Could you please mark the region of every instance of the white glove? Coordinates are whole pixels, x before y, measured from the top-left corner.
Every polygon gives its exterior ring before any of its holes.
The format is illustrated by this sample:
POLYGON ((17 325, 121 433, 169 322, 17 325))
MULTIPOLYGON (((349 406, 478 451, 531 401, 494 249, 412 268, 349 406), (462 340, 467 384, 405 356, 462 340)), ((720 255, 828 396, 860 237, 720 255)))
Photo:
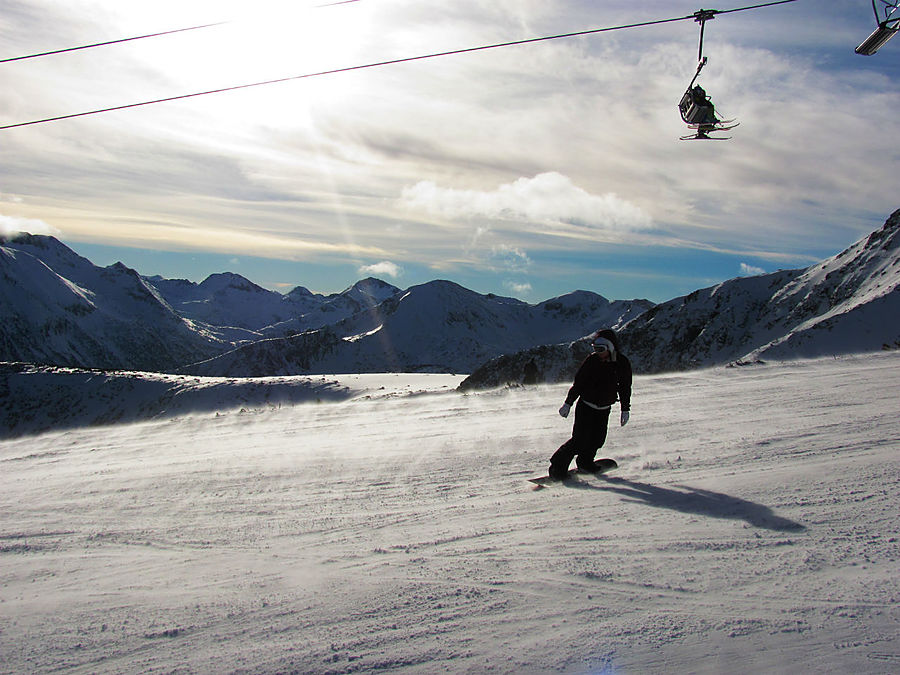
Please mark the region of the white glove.
POLYGON ((559 411, 560 417, 567 418, 571 408, 571 404, 565 403, 560 407, 559 411))
POLYGON ((628 422, 630 417, 630 412, 628 411, 621 411, 620 420, 620 426, 624 427, 628 422))

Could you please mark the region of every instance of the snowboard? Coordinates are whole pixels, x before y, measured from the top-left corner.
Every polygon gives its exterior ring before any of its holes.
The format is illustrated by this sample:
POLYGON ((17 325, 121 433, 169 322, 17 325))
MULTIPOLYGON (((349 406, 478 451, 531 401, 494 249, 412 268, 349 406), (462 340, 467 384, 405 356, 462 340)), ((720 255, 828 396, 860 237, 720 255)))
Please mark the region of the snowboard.
POLYGON ((614 460, 607 458, 595 460, 595 467, 598 469, 594 472, 588 472, 575 468, 569 470, 566 478, 562 479, 551 478, 549 475, 526 479, 530 482, 536 485, 538 489, 551 485, 558 484, 565 484, 565 482, 580 475, 600 475, 616 469, 618 465, 614 460))

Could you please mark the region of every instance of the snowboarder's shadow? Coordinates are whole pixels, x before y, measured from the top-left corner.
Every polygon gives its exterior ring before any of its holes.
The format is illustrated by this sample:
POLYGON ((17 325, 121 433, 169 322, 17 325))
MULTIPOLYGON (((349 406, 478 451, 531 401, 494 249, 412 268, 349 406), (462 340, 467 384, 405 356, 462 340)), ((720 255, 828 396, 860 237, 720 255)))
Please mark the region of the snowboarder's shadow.
POLYGON ((676 490, 616 477, 607 477, 605 482, 596 488, 618 493, 628 498, 626 501, 648 504, 655 507, 671 509, 685 513, 720 518, 743 520, 752 526, 776 531, 789 531, 798 532, 806 529, 804 525, 776 515, 767 506, 713 491, 688 486, 678 485, 676 490))

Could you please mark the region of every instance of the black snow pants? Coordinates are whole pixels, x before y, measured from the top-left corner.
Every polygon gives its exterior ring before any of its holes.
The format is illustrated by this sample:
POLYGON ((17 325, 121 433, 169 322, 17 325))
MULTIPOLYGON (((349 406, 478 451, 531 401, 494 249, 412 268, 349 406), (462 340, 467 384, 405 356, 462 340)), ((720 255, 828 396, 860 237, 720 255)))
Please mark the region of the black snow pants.
POLYGON ((556 478, 564 478, 571 462, 575 456, 577 467, 586 470, 591 470, 598 450, 606 440, 610 408, 600 410, 590 407, 580 399, 576 406, 572 437, 567 441, 552 455, 549 475, 556 478))

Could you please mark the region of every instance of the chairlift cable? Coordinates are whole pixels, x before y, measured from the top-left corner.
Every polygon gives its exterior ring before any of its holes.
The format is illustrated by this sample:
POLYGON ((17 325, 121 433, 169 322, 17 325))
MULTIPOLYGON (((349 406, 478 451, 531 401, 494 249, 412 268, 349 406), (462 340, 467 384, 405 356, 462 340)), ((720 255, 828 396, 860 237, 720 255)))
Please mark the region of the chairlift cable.
MULTIPOLYGON (((181 28, 99 42, 72 47, 64 48, 19 56, 0 59, 0 64, 13 62, 95 48, 158 37, 193 31, 230 24, 234 21, 222 21, 181 28)), ((338 0, 338 1, 313 6, 317 8, 358 2, 361 0, 338 0)))
POLYGON ((231 22, 225 21, 176 29, 112 40, 73 47, 65 48, 20 56, 0 59, 0 63, 6 63, 77 51, 82 50, 140 40, 185 32, 194 31, 226 24, 231 22))
POLYGON ((724 14, 761 8, 791 3, 798 0, 780 0, 766 3, 743 7, 724 10, 711 10, 718 14, 724 14))
MULTIPOLYGON (((387 60, 303 74, 173 96, 46 118, 0 126, 0 130, 4 130, 128 109, 222 93, 335 74, 444 57, 536 43, 592 35, 607 32, 679 22, 696 18, 696 13, 684 16, 559 34, 491 44, 387 60)), ((746 7, 717 11, 719 13, 734 12, 795 2, 798 0, 777 0, 779 1, 746 7)))

